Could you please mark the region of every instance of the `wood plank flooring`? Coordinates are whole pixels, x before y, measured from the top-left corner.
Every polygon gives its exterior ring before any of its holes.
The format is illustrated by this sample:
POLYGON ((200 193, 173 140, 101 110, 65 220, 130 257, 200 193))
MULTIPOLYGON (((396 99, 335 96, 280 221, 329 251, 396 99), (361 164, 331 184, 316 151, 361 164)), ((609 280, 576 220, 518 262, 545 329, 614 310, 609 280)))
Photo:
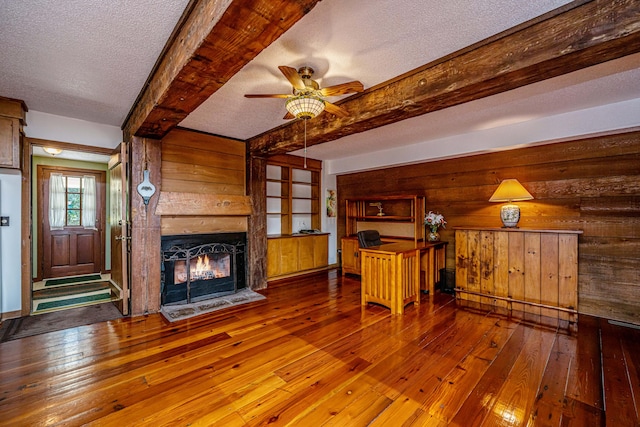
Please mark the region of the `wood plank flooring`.
POLYGON ((605 320, 580 315, 578 331, 568 332, 563 325, 542 324, 460 305, 449 295, 423 296, 420 306, 408 306, 405 315, 392 317, 388 309, 371 304, 361 309, 359 280, 332 271, 278 282, 263 292, 268 299, 172 324, 159 315, 126 318, 0 343, 0 426, 85 425, 126 426, 133 425, 174 426, 495 426, 639 426, 640 394, 640 330, 610 324, 605 320))

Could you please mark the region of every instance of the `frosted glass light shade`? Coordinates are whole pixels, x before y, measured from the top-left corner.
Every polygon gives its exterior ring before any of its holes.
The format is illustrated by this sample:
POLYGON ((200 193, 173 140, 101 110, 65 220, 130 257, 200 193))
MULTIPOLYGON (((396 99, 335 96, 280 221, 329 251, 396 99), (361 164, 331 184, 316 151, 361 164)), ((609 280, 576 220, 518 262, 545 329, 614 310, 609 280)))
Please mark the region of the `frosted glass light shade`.
POLYGON ((288 99, 285 105, 288 111, 297 118, 307 119, 311 119, 315 117, 323 111, 325 107, 325 102, 321 98, 310 95, 303 95, 297 96, 288 99))
POLYGON ((510 202, 515 201, 533 200, 533 196, 515 179, 505 179, 501 183, 489 200, 491 202, 509 202, 501 207, 501 217, 504 227, 512 228, 517 227, 520 217, 520 207, 510 202))
POLYGON ((63 150, 59 148, 48 147, 44 147, 43 150, 49 154, 53 156, 57 155, 62 153, 63 150))

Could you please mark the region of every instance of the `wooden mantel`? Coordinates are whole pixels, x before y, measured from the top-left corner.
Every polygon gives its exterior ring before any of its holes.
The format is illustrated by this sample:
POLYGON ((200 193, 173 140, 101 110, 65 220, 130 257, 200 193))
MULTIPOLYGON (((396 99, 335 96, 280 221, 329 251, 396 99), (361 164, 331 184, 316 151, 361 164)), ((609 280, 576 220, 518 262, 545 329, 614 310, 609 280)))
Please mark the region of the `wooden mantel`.
POLYGON ((252 214, 251 201, 249 196, 232 195, 220 195, 197 193, 189 193, 161 192, 155 212, 156 215, 163 216, 169 215, 174 216, 181 216, 198 215, 205 216, 209 215, 224 216, 247 216, 252 214))

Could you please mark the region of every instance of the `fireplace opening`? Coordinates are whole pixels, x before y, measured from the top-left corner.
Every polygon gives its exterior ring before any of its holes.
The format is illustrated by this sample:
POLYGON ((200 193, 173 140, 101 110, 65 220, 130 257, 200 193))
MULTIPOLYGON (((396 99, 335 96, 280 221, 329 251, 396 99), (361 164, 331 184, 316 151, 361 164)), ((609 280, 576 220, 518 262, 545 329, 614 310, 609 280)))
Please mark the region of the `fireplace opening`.
POLYGON ((204 300, 234 293, 245 287, 246 265, 246 233, 220 233, 216 234, 162 236, 162 247, 161 296, 162 305, 183 304, 204 300))
POLYGON ((197 258, 190 258, 190 265, 187 270, 187 260, 176 260, 174 266, 174 283, 178 285, 185 284, 189 281, 208 280, 212 280, 231 276, 231 258, 229 253, 212 253, 198 256, 197 258))

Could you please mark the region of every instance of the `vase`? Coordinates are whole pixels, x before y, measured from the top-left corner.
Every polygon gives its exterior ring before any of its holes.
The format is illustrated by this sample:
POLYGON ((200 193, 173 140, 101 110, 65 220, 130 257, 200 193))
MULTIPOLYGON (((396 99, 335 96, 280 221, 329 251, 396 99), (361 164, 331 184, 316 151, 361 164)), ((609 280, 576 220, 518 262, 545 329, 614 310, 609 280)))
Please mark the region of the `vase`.
POLYGON ((433 231, 429 231, 427 238, 429 242, 436 242, 440 240, 440 236, 436 229, 436 231, 431 230, 433 231))

